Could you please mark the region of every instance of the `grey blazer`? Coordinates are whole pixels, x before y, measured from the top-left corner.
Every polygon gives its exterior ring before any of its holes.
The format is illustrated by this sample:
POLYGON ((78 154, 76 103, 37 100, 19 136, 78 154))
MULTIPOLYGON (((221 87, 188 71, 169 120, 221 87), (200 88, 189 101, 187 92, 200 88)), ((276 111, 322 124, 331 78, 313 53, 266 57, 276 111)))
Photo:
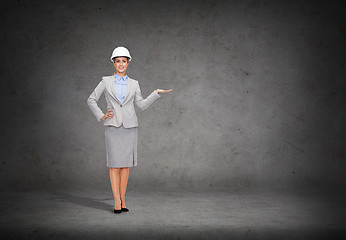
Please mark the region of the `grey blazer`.
POLYGON ((145 99, 143 99, 139 85, 138 81, 128 77, 127 81, 128 81, 127 89, 123 103, 118 99, 116 93, 114 83, 114 75, 111 76, 104 76, 91 94, 87 100, 87 104, 93 113, 96 117, 99 122, 104 115, 104 114, 97 104, 97 103, 102 93, 104 93, 107 105, 107 111, 111 109, 113 110, 114 115, 112 119, 107 118, 103 121, 105 126, 111 126, 120 127, 122 123, 125 128, 138 127, 138 121, 137 116, 135 112, 134 105, 134 101, 138 107, 143 110, 149 107, 153 102, 157 100, 160 96, 155 90, 145 99))

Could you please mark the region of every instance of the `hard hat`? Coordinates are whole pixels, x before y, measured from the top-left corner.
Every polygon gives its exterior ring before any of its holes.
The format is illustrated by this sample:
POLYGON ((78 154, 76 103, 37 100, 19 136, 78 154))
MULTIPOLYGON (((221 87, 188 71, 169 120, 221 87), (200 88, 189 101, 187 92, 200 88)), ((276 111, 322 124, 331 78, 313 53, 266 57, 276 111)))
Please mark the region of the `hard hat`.
POLYGON ((111 57, 110 59, 113 63, 113 58, 118 57, 128 57, 130 62, 132 58, 130 54, 130 53, 127 48, 123 47, 118 47, 114 49, 111 57))

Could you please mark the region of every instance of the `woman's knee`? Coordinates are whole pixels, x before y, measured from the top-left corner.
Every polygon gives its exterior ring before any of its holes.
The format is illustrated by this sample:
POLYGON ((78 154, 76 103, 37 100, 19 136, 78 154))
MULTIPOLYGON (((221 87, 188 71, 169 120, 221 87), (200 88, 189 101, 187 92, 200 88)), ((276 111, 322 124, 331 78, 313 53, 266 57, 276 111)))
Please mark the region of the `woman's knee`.
POLYGON ((119 168, 110 168, 111 171, 117 171, 115 170, 119 171, 121 169, 119 168))

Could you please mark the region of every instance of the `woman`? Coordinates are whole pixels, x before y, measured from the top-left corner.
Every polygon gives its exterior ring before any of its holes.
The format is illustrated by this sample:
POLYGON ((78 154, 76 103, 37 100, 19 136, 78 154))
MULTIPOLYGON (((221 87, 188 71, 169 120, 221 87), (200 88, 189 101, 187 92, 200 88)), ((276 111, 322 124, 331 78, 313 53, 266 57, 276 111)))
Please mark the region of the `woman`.
POLYGON ((139 85, 137 81, 131 78, 126 75, 126 70, 132 58, 128 50, 124 47, 118 47, 114 49, 111 59, 117 71, 111 76, 104 76, 90 96, 87 101, 90 108, 96 117, 98 121, 104 120, 107 165, 110 169, 110 179, 115 202, 114 209, 114 213, 120 213, 124 211, 130 211, 126 208, 125 199, 125 195, 129 173, 129 167, 133 167, 137 165, 137 148, 138 122, 134 107, 134 103, 143 110, 149 106, 160 97, 159 93, 164 93, 172 91, 172 89, 168 90, 158 89, 154 91, 145 99, 143 99, 139 85), (98 106, 97 102, 103 92, 105 95, 108 110, 105 115, 98 106))

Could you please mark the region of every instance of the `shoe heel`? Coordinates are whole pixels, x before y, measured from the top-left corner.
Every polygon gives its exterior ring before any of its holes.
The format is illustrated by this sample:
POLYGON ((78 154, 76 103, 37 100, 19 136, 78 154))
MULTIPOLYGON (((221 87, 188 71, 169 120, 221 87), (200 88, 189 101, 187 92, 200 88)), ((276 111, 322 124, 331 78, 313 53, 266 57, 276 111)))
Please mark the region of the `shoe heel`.
MULTIPOLYGON (((123 208, 121 207, 121 210, 125 212, 128 212, 130 210, 127 208, 123 208)), ((122 207, 122 199, 121 201, 121 205, 122 207)))
POLYGON ((118 209, 114 209, 114 213, 118 214, 122 212, 122 209, 116 210, 118 209))

